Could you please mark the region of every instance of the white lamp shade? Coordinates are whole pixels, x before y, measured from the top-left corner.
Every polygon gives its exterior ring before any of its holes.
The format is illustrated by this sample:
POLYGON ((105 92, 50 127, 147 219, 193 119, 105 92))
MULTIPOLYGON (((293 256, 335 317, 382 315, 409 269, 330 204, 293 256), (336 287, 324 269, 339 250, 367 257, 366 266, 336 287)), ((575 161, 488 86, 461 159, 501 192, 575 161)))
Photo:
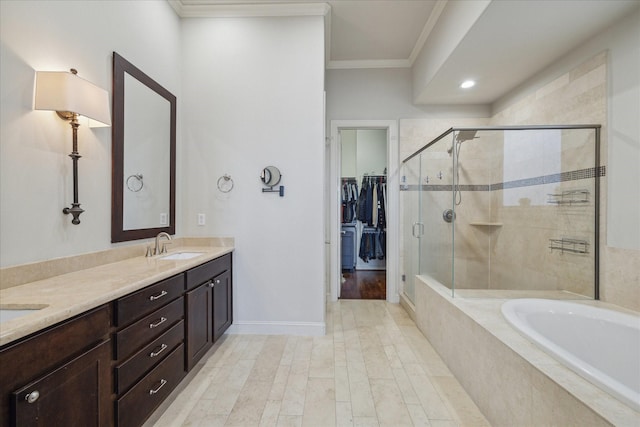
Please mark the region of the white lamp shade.
POLYGON ((101 123, 106 126, 111 126, 111 118, 109 104, 109 95, 107 91, 69 72, 50 72, 36 71, 36 78, 35 101, 34 109, 39 110, 67 111, 75 113, 101 123))

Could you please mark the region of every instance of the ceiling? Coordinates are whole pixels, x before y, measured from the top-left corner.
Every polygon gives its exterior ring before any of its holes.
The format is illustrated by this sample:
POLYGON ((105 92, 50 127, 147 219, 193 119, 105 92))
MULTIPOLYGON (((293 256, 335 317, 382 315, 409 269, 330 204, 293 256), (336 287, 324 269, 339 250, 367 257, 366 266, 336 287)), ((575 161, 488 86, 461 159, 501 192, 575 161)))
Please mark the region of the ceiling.
MULTIPOLYGON (((497 99, 640 5, 640 0, 483 0, 487 5, 477 19, 470 23, 463 23, 465 33, 458 44, 453 47, 434 73, 420 88, 414 88, 415 103, 424 104, 489 104, 497 99), (476 78, 477 86, 463 93, 457 86, 466 78, 476 78)), ((452 14, 443 13, 448 4, 461 0, 167 0, 181 17, 276 16, 324 15, 326 31, 326 69, 365 68, 411 68, 436 26, 444 26, 452 14)))

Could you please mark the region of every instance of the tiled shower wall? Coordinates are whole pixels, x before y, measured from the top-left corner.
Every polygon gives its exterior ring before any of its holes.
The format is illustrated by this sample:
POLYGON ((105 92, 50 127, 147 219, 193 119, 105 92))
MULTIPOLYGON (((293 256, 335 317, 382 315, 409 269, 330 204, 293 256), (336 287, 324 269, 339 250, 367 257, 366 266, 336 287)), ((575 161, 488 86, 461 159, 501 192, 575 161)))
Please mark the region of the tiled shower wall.
MULTIPOLYGON (((507 227, 496 228, 472 226, 460 227, 458 235, 465 237, 455 243, 468 252, 467 265, 456 265, 457 278, 478 287, 483 285, 479 278, 491 273, 477 270, 485 265, 476 246, 490 247, 494 268, 492 281, 501 277, 512 288, 516 283, 555 286, 584 283, 593 270, 586 262, 586 257, 564 255, 548 250, 548 236, 561 233, 550 224, 559 223, 571 235, 581 235, 594 221, 586 212, 594 210, 575 207, 546 206, 536 213, 525 206, 502 207, 503 193, 508 190, 491 191, 490 207, 480 202, 481 210, 472 206, 473 192, 463 193, 464 202, 459 206, 459 215, 469 217, 489 207, 490 221, 507 223, 515 220, 520 222, 512 231, 507 227), (464 212, 468 206, 473 212, 464 212), (545 271, 541 271, 540 265, 545 265, 545 271)), ((494 114, 491 119, 444 120, 416 119, 400 120, 400 148, 403 158, 450 127, 569 124, 601 124, 601 165, 607 165, 607 100, 606 51, 589 60, 522 99, 494 114)), ((604 175, 601 179, 600 208, 600 279, 601 299, 622 306, 640 311, 637 265, 640 260, 640 251, 611 248, 606 246, 606 215, 607 179, 604 175)), ((475 163, 473 141, 462 147, 460 181, 465 184, 465 167, 470 172, 475 168, 483 168, 502 172, 502 154, 483 152, 475 163), (487 156, 497 164, 485 165, 487 156)), ((582 153, 563 151, 563 170, 580 169, 585 161, 582 153)), ((580 187, 581 181, 566 181, 557 184, 557 190, 580 187)), ((570 285, 568 290, 581 292, 581 285, 570 285)), ((450 203, 450 197, 443 202, 450 203)))

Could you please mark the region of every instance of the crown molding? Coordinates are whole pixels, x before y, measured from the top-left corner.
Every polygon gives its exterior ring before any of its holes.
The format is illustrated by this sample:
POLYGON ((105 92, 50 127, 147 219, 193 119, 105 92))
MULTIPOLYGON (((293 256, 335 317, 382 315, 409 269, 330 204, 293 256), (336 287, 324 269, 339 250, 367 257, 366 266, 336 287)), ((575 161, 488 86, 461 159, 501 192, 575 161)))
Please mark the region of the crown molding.
POLYGON ((331 57, 331 33, 332 29, 331 20, 332 15, 331 10, 331 6, 327 4, 329 8, 329 12, 324 16, 324 27, 325 31, 324 33, 325 55, 324 60, 325 66, 325 70, 327 69, 328 63, 331 57))
POLYGON ((437 22, 441 14, 445 7, 448 0, 438 0, 429 16, 417 41, 410 55, 408 61, 412 67, 416 59, 422 50, 426 41, 431 33, 437 22))
POLYGON ((328 61, 326 68, 329 69, 355 69, 378 68, 410 68, 412 63, 407 59, 399 59, 397 60, 354 60, 332 61, 328 61))
POLYGON ((185 4, 180 0, 167 0, 178 16, 182 18, 224 18, 247 17, 275 17, 298 16, 327 16, 330 12, 330 6, 326 3, 284 3, 262 4, 185 4))
MULTIPOLYGON (((425 24, 421 33, 413 48, 409 58, 396 60, 360 60, 338 61, 327 61, 326 69, 353 69, 382 68, 411 68, 423 48, 425 43, 436 24, 448 1, 449 0, 437 0, 437 1, 425 24)), ((328 54, 326 58, 331 58, 328 54)))
POLYGON ((220 4, 211 0, 211 4, 203 4, 183 3, 183 0, 166 0, 180 18, 226 18, 259 17, 315 16, 323 16, 325 24, 325 47, 326 69, 356 69, 379 68, 411 68, 436 24, 448 0, 438 0, 433 9, 408 59, 380 60, 329 60, 331 56, 331 6, 327 3, 278 3, 256 4, 220 4))

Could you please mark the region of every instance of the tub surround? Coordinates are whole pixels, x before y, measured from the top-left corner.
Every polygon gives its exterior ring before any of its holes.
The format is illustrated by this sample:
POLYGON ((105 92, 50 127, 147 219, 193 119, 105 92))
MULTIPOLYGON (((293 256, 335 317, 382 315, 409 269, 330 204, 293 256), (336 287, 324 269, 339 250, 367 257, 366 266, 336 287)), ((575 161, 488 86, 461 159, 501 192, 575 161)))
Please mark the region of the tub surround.
POLYGON ((173 240, 168 253, 148 258, 144 256, 145 250, 149 243, 93 253, 7 268, 1 270, 0 306, 26 308, 47 306, 27 315, 4 322, 0 326, 0 344, 1 346, 118 298, 233 251, 234 243, 232 238, 182 238, 173 240), (163 256, 179 252, 203 252, 198 256, 184 260, 162 260, 163 256), (25 276, 31 281, 21 280, 25 276))
MULTIPOLYGON (((508 324, 501 314, 501 306, 506 298, 452 298, 448 289, 428 277, 422 276, 416 278, 416 323, 492 425, 606 425, 627 426, 636 425, 640 417, 639 413, 568 369, 525 338, 508 324)), ((582 301, 581 303, 634 314, 638 313, 599 301, 582 301)))
POLYGON ((510 300, 502 305, 502 313, 511 325, 546 352, 579 375, 615 396, 635 410, 640 412, 640 317, 584 304, 546 299, 537 299, 523 298, 510 300))

